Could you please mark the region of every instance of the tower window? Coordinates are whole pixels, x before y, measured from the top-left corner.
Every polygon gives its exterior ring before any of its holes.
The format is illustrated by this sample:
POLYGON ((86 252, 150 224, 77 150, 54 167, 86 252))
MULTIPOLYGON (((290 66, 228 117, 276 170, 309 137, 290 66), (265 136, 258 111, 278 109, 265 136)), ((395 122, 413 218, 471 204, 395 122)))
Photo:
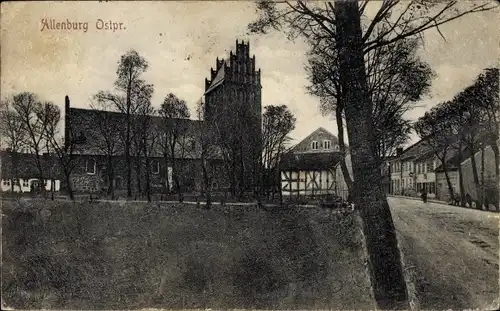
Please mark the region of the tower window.
POLYGON ((311 149, 314 150, 318 150, 319 148, 319 146, 318 141, 313 141, 311 145, 311 149))
POLYGON ((325 140, 323 143, 323 145, 324 149, 328 150, 331 149, 331 141, 329 140, 325 140))

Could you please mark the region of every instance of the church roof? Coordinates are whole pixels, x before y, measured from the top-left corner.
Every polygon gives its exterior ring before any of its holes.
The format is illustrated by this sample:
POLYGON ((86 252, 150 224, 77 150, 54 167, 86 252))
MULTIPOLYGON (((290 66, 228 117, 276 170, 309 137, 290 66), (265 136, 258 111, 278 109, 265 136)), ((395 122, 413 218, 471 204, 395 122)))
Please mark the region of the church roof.
MULTIPOLYGON (((126 123, 126 115, 118 112, 76 108, 71 108, 66 112, 70 122, 70 127, 73 137, 81 137, 82 141, 75 148, 75 154, 96 155, 105 155, 104 150, 107 146, 103 140, 102 132, 112 128, 113 139, 117 142, 115 155, 124 155, 123 143, 126 123)), ((201 155, 201 150, 198 143, 194 144, 199 146, 194 149, 185 146, 189 145, 191 140, 197 141, 199 131, 203 128, 199 125, 202 121, 187 119, 177 119, 173 118, 165 119, 158 116, 151 116, 153 131, 157 133, 161 132, 163 127, 177 128, 181 132, 184 139, 180 139, 178 147, 175 151, 177 157, 187 159, 199 159, 201 155)), ((163 151, 157 139, 153 149, 150 155, 153 157, 163 157, 163 151)), ((141 120, 138 116, 134 116, 133 126, 137 126, 141 120)), ((216 153, 213 157, 220 157, 216 153)))
POLYGON ((207 94, 216 88, 224 82, 225 72, 225 61, 223 61, 222 65, 218 71, 213 81, 212 81, 210 86, 205 93, 206 94, 207 94))

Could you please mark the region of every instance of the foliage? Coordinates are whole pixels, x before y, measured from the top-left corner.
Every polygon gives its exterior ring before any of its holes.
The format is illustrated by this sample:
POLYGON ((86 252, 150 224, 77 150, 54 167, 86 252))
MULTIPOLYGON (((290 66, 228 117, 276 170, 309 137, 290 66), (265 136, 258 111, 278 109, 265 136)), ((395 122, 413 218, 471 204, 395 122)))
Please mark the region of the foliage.
MULTIPOLYGON (((447 164, 446 153, 449 149, 454 149, 461 153, 463 148, 473 155, 485 146, 491 146, 495 152, 496 164, 500 162, 498 154, 498 131, 499 127, 498 120, 499 107, 498 68, 486 68, 472 84, 459 93, 450 101, 440 103, 427 112, 415 123, 414 128, 421 138, 426 139, 445 166, 447 164)), ((480 183, 474 156, 472 156, 473 172, 475 182, 478 187, 480 183)), ((497 169, 497 179, 499 174, 497 169)))
MULTIPOLYGON (((149 104, 154 89, 153 85, 146 83, 140 76, 147 71, 149 65, 147 61, 134 50, 130 50, 121 56, 116 73, 117 77, 114 84, 117 92, 103 91, 99 91, 93 98, 101 105, 110 105, 120 112, 125 114, 125 128, 122 132, 121 138, 125 155, 127 172, 126 176, 127 188, 127 195, 132 196, 132 182, 131 178, 132 170, 131 151, 138 155, 142 153, 142 149, 137 141, 142 139, 136 137, 140 133, 133 128, 135 123, 134 116, 140 113, 144 106, 149 104), (132 149, 135 142, 135 150, 132 149)), ((136 167, 141 167, 137 162, 136 167)))
POLYGON ((285 143, 287 142, 289 133, 295 128, 296 119, 286 105, 276 106, 271 105, 264 107, 265 111, 263 114, 263 165, 267 168, 272 168, 276 166, 281 156, 285 150, 285 143))
POLYGON ((179 169, 176 165, 176 158, 183 156, 186 149, 187 132, 188 132, 187 122, 182 122, 186 119, 189 119, 190 115, 186 101, 178 98, 177 96, 170 92, 165 98, 158 112, 159 115, 164 119, 160 127, 160 133, 158 141, 163 150, 165 158, 171 161, 173 169, 173 177, 175 184, 175 188, 180 194, 181 190, 181 187, 179 179, 179 169))

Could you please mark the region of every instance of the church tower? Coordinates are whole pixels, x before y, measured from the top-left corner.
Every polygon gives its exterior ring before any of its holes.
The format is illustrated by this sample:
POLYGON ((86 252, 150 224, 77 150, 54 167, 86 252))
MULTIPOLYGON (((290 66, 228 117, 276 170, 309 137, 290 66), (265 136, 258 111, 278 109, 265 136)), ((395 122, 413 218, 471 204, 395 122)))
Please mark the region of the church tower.
POLYGON ((261 69, 256 70, 255 55, 250 58, 250 44, 236 40, 236 52, 231 51, 227 59, 216 59, 216 67, 211 69, 210 80, 205 78, 205 121, 214 123, 219 132, 219 137, 224 137, 224 144, 230 152, 233 163, 237 167, 235 171, 236 176, 232 176, 233 187, 245 191, 256 190, 260 166, 262 139, 262 132, 261 73, 261 69))

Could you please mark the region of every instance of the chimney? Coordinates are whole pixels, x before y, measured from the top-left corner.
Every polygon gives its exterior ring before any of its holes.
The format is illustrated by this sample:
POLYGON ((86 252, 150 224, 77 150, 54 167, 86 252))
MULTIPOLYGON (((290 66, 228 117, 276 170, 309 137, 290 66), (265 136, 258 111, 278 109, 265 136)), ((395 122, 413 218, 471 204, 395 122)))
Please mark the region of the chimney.
POLYGON ((68 147, 70 143, 71 139, 70 122, 70 100, 68 95, 66 95, 65 98, 64 118, 64 135, 65 143, 66 147, 68 147))

